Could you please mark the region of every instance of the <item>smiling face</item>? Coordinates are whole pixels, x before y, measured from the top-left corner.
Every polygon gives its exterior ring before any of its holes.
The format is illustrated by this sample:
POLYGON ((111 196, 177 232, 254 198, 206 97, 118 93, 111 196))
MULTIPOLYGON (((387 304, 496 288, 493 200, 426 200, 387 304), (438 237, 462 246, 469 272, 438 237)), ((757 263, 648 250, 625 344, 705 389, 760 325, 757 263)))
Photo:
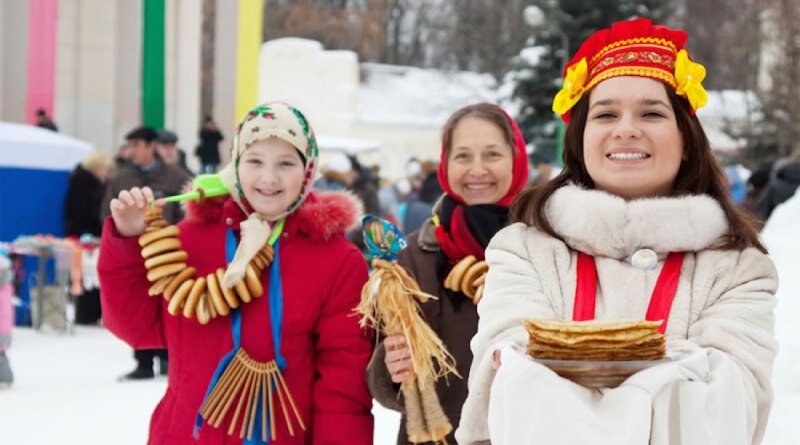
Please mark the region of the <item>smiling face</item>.
POLYGON ((286 141, 276 138, 271 138, 263 140, 259 140, 246 149, 239 162, 238 169, 239 181, 245 197, 255 211, 264 216, 271 217, 283 213, 300 195, 303 184, 305 172, 304 163, 297 149, 286 141))
POLYGON ((590 94, 589 107, 583 138, 585 166, 597 188, 628 199, 650 196, 665 196, 671 192, 683 157, 683 143, 674 112, 663 84, 655 80, 641 77, 628 77, 622 76, 606 80, 597 85, 590 94))
POLYGON ((461 119, 453 129, 451 146, 447 159, 447 178, 450 189, 464 200, 467 205, 486 204, 496 203, 508 193, 512 182, 513 150, 502 129, 492 122, 482 118, 469 116, 461 119))

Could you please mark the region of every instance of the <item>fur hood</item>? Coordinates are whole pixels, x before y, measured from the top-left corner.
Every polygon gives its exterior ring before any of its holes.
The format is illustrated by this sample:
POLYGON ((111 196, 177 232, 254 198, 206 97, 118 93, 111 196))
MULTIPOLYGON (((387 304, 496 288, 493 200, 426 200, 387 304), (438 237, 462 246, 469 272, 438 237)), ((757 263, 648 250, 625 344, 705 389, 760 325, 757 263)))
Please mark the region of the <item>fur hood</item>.
MULTIPOLYGON (((363 205, 352 193, 341 191, 334 192, 312 192, 300 207, 287 218, 286 230, 296 231, 318 241, 326 241, 336 235, 342 235, 359 226, 363 210, 363 205)), ((215 223, 220 221, 224 218, 233 218, 237 223, 245 219, 245 215, 229 197, 204 200, 203 204, 192 201, 187 201, 187 220, 203 223, 215 223)))
POLYGON ((649 248, 659 253, 666 253, 674 251, 699 251, 712 246, 728 232, 729 226, 724 212, 717 201, 706 195, 640 199, 629 201, 599 190, 587 190, 574 185, 561 187, 548 199, 545 210, 554 230, 571 248, 590 254, 619 259, 627 257, 640 248, 649 248))

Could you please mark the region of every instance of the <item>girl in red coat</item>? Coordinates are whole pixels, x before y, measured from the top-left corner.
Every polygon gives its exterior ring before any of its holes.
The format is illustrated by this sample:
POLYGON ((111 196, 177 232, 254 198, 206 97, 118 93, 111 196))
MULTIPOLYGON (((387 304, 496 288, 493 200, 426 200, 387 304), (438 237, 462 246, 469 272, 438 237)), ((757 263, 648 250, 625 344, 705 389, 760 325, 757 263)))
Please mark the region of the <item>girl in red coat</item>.
POLYGON ((319 156, 314 136, 303 114, 286 104, 268 103, 251 110, 241 123, 233 142, 231 164, 219 174, 231 196, 204 200, 203 204, 190 205, 189 217, 178 225, 180 245, 187 254, 186 268, 195 268, 197 277, 211 276, 221 267, 220 288, 235 288, 250 271, 248 266, 268 241, 274 248, 274 261, 259 275, 264 297, 242 302, 226 316, 217 316, 203 325, 197 319, 171 315, 165 298, 147 296, 150 285, 137 238, 145 231, 145 212, 151 202, 159 203, 148 188, 123 191, 111 203, 112 217, 105 221, 99 267, 105 327, 135 348, 167 348, 171 357, 167 392, 151 417, 149 444, 372 444, 373 427, 371 400, 365 381, 365 369, 371 353, 371 333, 360 329, 352 312, 369 273, 359 250, 342 235, 357 222, 361 207, 353 197, 342 193, 310 193, 319 156), (198 414, 205 401, 214 398, 214 388, 235 382, 236 366, 242 363, 256 363, 247 369, 272 369, 259 390, 253 391, 252 410, 237 414, 235 401, 220 419, 198 414), (242 417, 248 413, 253 432, 240 437, 242 417))

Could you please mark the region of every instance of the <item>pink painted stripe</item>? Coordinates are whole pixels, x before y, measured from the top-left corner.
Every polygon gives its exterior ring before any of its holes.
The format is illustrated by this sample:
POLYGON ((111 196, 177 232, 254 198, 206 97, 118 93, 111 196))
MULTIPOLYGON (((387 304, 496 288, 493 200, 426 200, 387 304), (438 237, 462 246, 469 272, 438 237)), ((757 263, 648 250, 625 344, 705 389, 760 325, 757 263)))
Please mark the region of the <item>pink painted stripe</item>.
POLYGON ((27 70, 28 88, 26 96, 26 121, 30 123, 36 123, 35 111, 40 108, 45 109, 48 115, 52 117, 54 105, 55 73, 56 54, 55 53, 58 0, 29 0, 28 49, 28 65, 27 70))

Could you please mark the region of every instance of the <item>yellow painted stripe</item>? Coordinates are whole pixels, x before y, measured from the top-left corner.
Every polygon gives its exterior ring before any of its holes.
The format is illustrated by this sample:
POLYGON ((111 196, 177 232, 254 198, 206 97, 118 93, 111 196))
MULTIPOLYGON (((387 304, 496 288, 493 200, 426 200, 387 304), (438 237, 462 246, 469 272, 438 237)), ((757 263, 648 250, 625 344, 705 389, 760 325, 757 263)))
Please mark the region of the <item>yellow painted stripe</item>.
POLYGON ((263 11, 264 0, 239 0, 237 49, 236 84, 236 121, 239 122, 244 115, 257 104, 258 70, 258 55, 262 41, 263 11))

